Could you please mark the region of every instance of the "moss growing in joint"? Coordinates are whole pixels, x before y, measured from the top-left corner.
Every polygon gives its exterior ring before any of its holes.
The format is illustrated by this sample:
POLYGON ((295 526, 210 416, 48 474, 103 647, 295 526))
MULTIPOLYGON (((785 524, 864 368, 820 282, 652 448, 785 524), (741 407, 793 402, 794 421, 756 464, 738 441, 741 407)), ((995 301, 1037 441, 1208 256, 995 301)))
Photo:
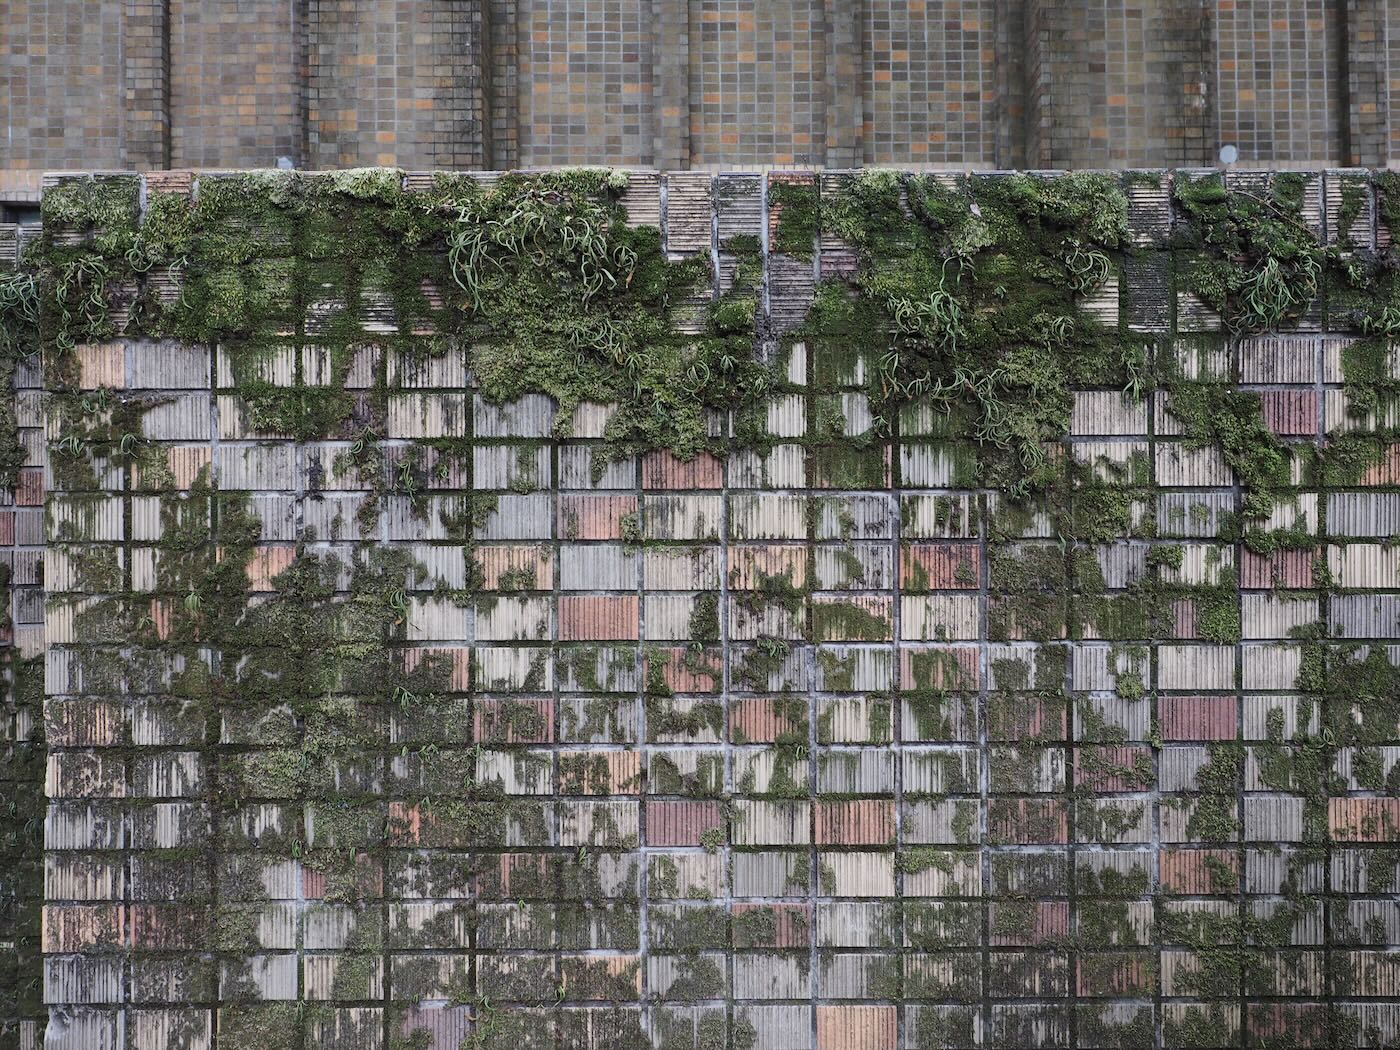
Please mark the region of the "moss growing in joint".
POLYGON ((777 213, 777 223, 771 249, 779 253, 802 259, 809 259, 813 256, 820 222, 819 192, 815 183, 809 179, 799 180, 787 180, 774 178, 768 184, 769 209, 777 213))

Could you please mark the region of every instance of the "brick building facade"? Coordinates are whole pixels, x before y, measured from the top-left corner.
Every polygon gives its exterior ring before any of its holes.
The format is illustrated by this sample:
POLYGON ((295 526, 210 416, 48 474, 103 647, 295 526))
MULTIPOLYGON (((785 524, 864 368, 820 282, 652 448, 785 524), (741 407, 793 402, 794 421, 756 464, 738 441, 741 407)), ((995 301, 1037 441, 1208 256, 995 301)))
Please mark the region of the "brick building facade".
POLYGON ((37 194, 40 170, 268 167, 285 157, 302 169, 372 165, 472 169, 605 163, 676 169, 775 166, 1137 167, 1210 165, 1222 144, 1235 144, 1247 166, 1385 165, 1392 145, 1389 29, 1400 25, 1400 5, 1379 0, 1159 0, 1153 4, 1113 0, 762 0, 250 0, 29 0, 8 20, 0 66, 0 119, 7 131, 0 188, 11 201, 37 194))

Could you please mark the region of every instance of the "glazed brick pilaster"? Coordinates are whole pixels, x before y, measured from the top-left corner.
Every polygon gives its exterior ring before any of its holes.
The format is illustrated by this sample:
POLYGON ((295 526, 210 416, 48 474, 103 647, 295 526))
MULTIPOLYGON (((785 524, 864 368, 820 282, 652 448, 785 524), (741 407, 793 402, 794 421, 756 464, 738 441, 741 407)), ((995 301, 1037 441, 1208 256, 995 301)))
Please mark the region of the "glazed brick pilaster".
POLYGON ((158 169, 168 167, 170 162, 169 7, 167 0, 126 0, 122 38, 124 88, 123 122, 124 128, 123 158, 127 167, 139 169, 158 169))
POLYGON ((652 164, 663 170, 677 170, 688 166, 690 156, 689 87, 689 71, 691 40, 687 0, 653 0, 654 19, 658 40, 655 52, 653 79, 655 131, 652 152, 652 164))
POLYGON ((863 84, 862 69, 864 0, 827 0, 825 15, 827 31, 825 126, 825 165, 830 168, 856 168, 863 160, 863 84))
POLYGON ((1389 71, 1387 50, 1388 24, 1395 16, 1390 13, 1390 6, 1375 0, 1358 0, 1346 6, 1346 51, 1348 138, 1348 156, 1341 159, 1349 165, 1384 166, 1389 154, 1388 128, 1390 109, 1389 71))

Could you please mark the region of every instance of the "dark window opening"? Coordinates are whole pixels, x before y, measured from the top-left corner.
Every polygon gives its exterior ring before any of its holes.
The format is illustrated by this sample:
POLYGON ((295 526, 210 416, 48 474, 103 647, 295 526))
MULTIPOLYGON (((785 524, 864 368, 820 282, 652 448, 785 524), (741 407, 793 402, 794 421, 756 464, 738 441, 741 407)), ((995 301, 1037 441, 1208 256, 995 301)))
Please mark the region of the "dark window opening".
POLYGON ((38 226, 41 221, 40 205, 36 202, 0 202, 0 223, 38 226))

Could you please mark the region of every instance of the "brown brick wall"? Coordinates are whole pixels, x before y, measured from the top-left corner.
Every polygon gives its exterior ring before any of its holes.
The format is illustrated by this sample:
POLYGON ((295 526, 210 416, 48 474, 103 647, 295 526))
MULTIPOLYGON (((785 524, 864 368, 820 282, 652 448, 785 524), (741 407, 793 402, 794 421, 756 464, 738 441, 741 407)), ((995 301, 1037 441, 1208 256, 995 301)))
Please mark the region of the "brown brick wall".
POLYGON ((1214 8, 1220 144, 1237 145, 1241 163, 1267 165, 1325 164, 1341 160, 1341 129, 1336 58, 1338 51, 1338 4, 1329 0, 1218 0, 1214 8))
POLYGON ((520 5, 517 13, 518 119, 519 161, 524 166, 597 163, 603 158, 619 165, 652 164, 654 123, 653 98, 654 5, 648 0, 558 0, 520 5))
POLYGON ((10 200, 38 192, 28 172, 76 168, 255 167, 285 156, 311 169, 385 163, 420 169, 607 163, 662 168, 774 165, 849 167, 863 163, 982 167, 1146 167, 1213 163, 1221 145, 1234 144, 1245 166, 1384 165, 1392 148, 1391 99, 1400 78, 1400 5, 1371 0, 908 0, 203 0, 29 0, 8 19, 0 60, 0 115, 6 134, 0 159, 0 194, 10 200))
POLYGON ((119 122, 114 119, 113 103, 122 96, 121 46, 123 3, 80 0, 24 0, 4 7, 0 47, 0 168, 34 170, 71 167, 80 161, 91 168, 120 167, 123 163, 119 122))
POLYGON ((504 168, 516 166, 519 153, 518 127, 514 118, 517 108, 519 74, 517 56, 517 0, 489 0, 490 23, 488 52, 485 61, 489 70, 488 81, 490 104, 488 119, 490 131, 488 144, 495 166, 504 168))
POLYGON ((308 163, 315 168, 392 165, 414 168, 480 168, 486 160, 482 154, 484 106, 480 57, 484 22, 483 5, 442 0, 407 0, 394 4, 367 4, 357 0, 313 0, 309 8, 308 101, 308 163))
POLYGON ((295 16, 295 5, 283 0, 170 0, 171 110, 171 164, 176 167, 273 167, 283 155, 301 163, 304 144, 300 83, 303 75, 302 30, 295 16))

